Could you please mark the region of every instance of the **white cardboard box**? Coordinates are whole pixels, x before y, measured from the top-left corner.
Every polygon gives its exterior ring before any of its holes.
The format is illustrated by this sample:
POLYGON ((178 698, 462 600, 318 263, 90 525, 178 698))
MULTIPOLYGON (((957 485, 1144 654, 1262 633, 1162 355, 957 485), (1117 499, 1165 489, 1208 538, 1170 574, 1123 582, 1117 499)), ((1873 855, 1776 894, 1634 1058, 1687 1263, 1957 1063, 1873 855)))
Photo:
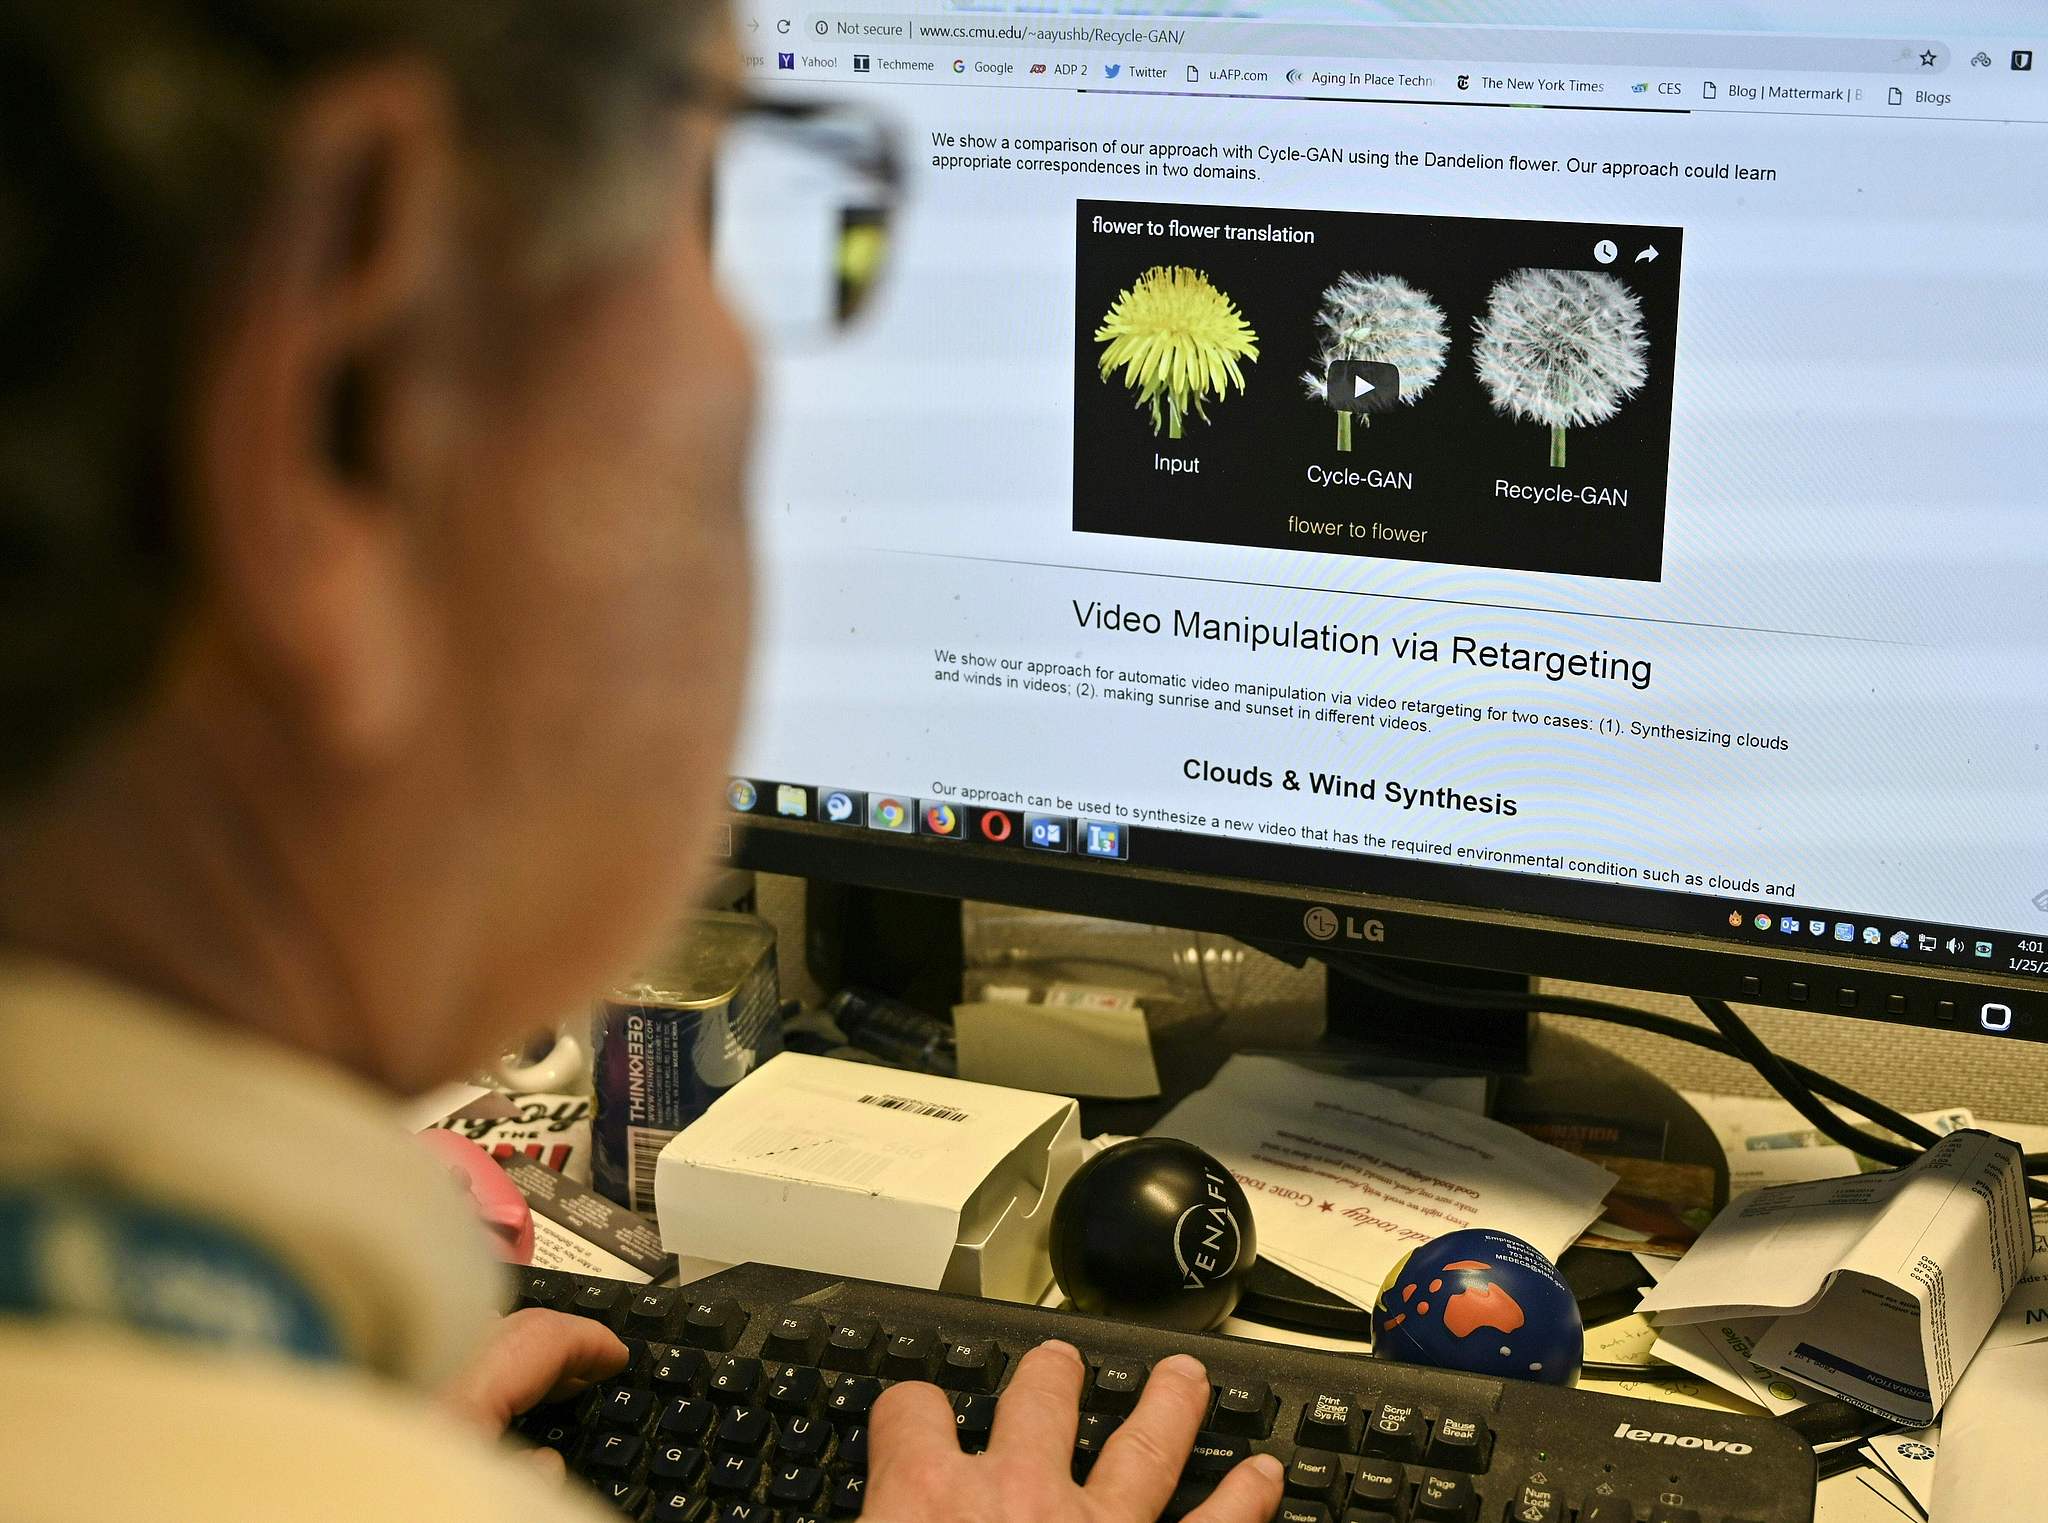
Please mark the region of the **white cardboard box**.
POLYGON ((1049 1286, 1048 1230, 1054 1204, 1082 1158, 1077 1104, 1071 1099, 795 1053, 783 1053, 736 1085, 663 1149, 656 1168, 656 1209, 664 1247, 688 1257, 734 1263, 751 1260, 1006 1300, 1036 1302, 1049 1286))

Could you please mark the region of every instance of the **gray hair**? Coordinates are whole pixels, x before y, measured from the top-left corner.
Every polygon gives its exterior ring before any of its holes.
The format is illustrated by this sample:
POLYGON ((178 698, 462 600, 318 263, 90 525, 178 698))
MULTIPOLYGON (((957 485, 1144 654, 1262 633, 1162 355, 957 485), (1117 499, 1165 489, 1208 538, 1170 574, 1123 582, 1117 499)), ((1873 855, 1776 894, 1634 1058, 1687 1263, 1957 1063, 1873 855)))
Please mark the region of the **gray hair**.
POLYGON ((529 269, 558 269, 629 231, 656 169, 666 92, 714 0, 5 0, 0 6, 0 805, 51 776, 93 728, 146 690, 190 575, 174 450, 196 311, 208 282, 230 261, 265 182, 270 148, 300 83, 352 60, 419 57, 447 78, 480 179, 529 247, 529 269))

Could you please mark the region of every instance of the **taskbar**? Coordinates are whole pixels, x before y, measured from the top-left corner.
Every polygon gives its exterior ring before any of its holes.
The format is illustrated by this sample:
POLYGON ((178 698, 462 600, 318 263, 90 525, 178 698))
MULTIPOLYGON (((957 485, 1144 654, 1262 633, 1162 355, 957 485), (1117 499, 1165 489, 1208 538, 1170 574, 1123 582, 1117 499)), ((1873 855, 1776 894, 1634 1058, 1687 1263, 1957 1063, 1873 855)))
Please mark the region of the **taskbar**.
POLYGON ((984 806, 898 793, 738 777, 728 782, 727 804, 736 816, 781 818, 938 843, 955 843, 1283 885, 1441 901, 1471 907, 1596 922, 1654 932, 1704 935, 1738 945, 1875 957, 1903 967, 1930 966, 2008 973, 2041 971, 2035 960, 2047 936, 2032 940, 2003 931, 1914 921, 1832 908, 1792 906, 1753 883, 1714 893, 1591 882, 1557 873, 1505 869, 1480 862, 1439 862, 1174 829, 1063 810, 984 806))

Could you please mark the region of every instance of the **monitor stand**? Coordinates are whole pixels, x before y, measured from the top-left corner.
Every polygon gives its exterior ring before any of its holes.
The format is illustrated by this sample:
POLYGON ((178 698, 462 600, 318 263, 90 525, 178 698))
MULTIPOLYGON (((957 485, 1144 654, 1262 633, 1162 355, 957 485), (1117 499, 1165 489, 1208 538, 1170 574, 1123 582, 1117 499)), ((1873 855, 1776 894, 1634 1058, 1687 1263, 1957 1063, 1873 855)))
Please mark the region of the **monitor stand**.
MULTIPOLYGON (((1614 1152, 1661 1154, 1662 1162, 1701 1165, 1713 1172, 1712 1203, 1717 1210, 1727 1197, 1726 1160, 1712 1131, 1674 1089, 1645 1070, 1583 1038, 1526 1015, 1455 1011, 1391 997, 1332 972, 1322 1016, 1281 1022, 1270 1015, 1182 1023, 1159 1035, 1154 1054, 1163 1094, 1149 1101, 1082 1101, 1084 1134, 1143 1134, 1180 1100, 1206 1084, 1232 1053, 1251 1050, 1289 1052, 1334 1066, 1356 1062, 1373 1073, 1424 1076, 1483 1075, 1489 1080, 1488 1114, 1504 1120, 1569 1117, 1626 1124, 1614 1152)), ((958 901, 812 881, 807 896, 807 961, 823 986, 866 985, 943 1016, 959 996, 962 955, 958 901)), ((1238 1316, 1352 1338, 1370 1336, 1369 1313, 1263 1261, 1256 1266, 1238 1316)), ((1628 1309, 1645 1276, 1628 1254, 1571 1249, 1560 1263, 1590 1321, 1628 1309)), ((1524 977, 1389 960, 1388 972, 1454 987, 1527 990, 1524 977)))

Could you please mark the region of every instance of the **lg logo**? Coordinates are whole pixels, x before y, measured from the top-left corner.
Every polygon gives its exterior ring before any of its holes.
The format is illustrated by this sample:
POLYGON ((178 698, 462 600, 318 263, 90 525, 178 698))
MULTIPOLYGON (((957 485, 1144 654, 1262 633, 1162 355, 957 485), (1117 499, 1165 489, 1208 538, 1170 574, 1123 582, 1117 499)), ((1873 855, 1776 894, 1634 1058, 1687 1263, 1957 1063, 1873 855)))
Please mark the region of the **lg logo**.
POLYGON ((1341 915, 1326 906, 1312 906, 1304 913, 1303 924, 1308 935, 1318 941, 1330 941, 1341 936, 1346 939, 1378 944, 1385 942, 1385 927, 1379 919, 1361 919, 1348 915, 1341 915))

